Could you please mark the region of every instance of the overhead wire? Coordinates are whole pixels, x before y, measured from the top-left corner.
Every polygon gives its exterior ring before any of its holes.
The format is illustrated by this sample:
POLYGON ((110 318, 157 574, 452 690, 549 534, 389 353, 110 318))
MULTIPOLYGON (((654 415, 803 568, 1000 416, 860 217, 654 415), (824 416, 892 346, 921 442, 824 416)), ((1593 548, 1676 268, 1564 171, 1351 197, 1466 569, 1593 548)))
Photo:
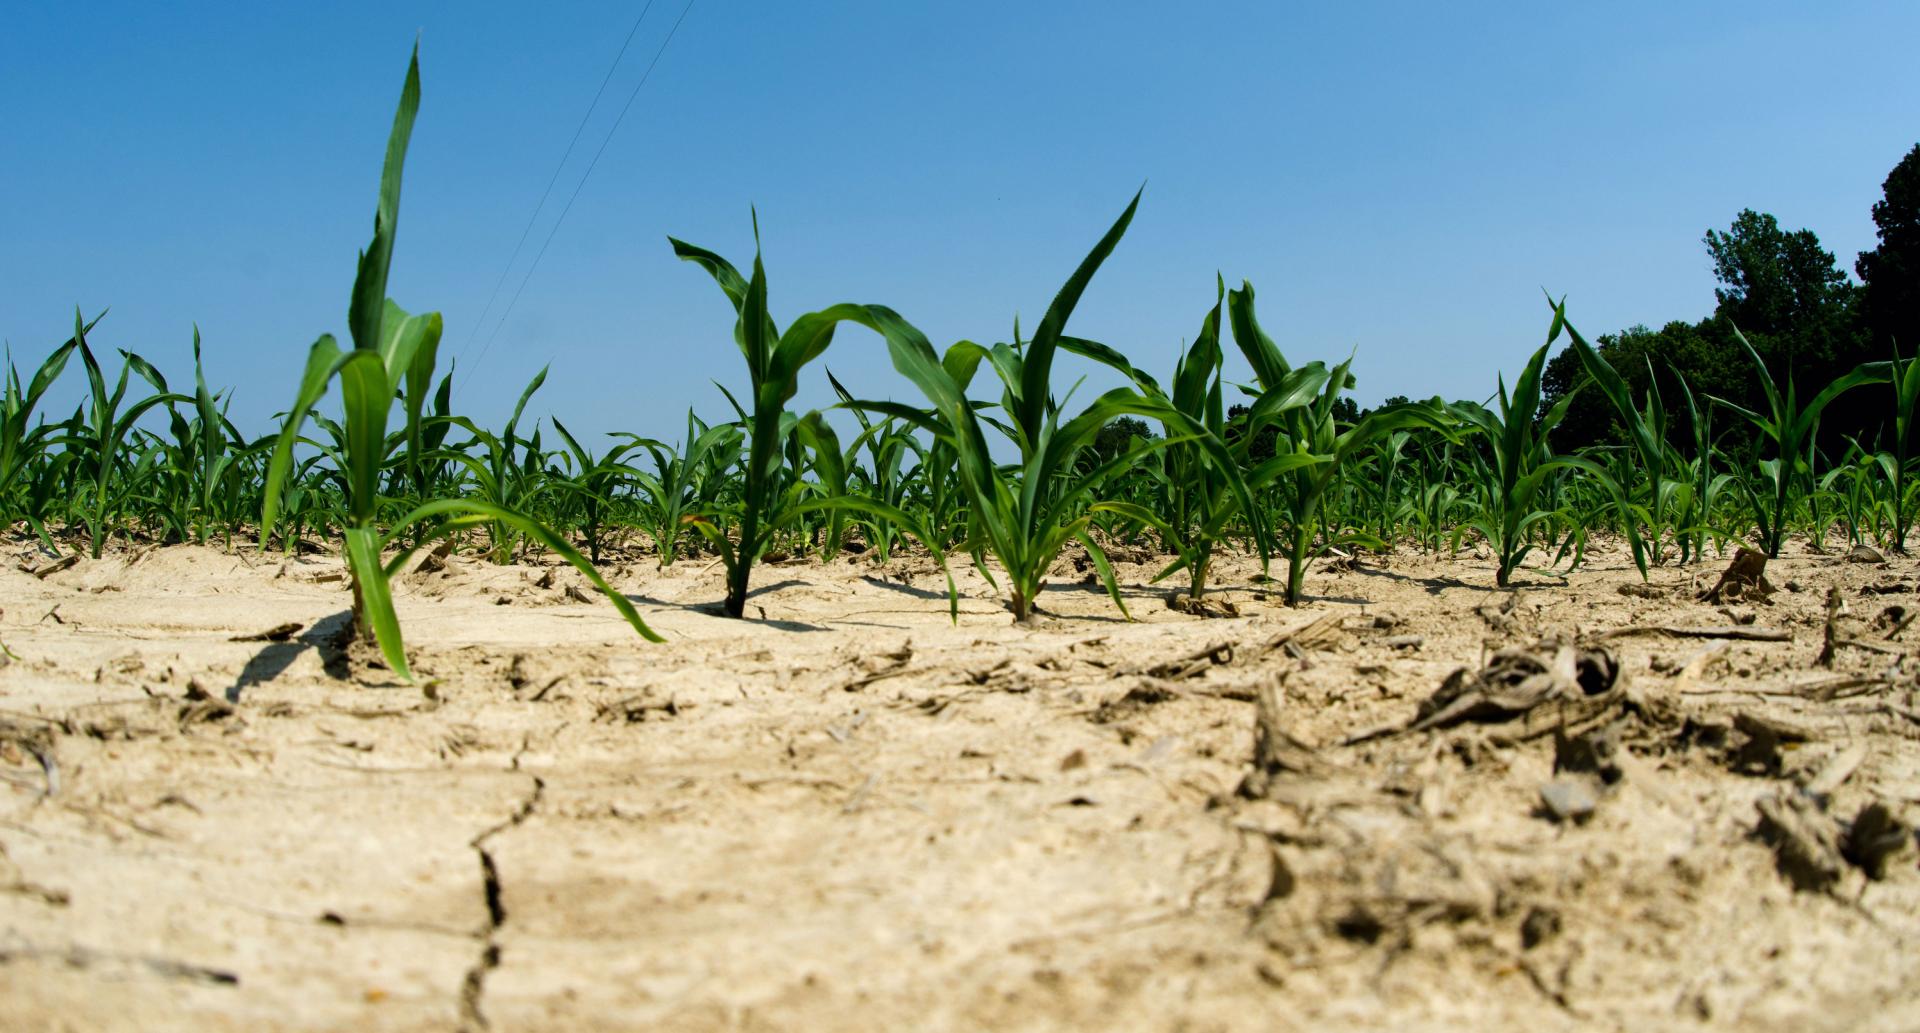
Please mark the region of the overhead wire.
POLYGON ((499 296, 556 184, 613 77, 655 0, 648 0, 614 58, 530 215, 471 331, 461 349, 462 354, 472 346, 499 296))
POLYGON ((527 269, 519 285, 478 353, 463 376, 468 380, 501 331, 586 184, 636 100, 695 4, 698 0, 688 0, 682 11, 666 35, 601 142, 527 269))

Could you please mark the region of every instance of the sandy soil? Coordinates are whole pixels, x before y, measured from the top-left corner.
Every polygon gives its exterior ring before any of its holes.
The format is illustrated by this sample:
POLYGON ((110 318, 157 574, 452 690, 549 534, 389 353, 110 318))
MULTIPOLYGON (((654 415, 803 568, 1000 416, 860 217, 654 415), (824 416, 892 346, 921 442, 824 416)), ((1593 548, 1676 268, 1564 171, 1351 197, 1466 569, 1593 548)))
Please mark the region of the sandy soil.
MULTIPOLYGON (((661 574, 642 559, 612 571, 670 645, 642 643, 570 571, 465 560, 401 578, 398 601, 423 685, 409 687, 329 645, 348 604, 339 564, 185 547, 124 552, 38 577, 8 562, 0 576, 0 639, 20 658, 0 669, 0 1018, 5 1029, 1483 1029, 1891 1030, 1920 1028, 1920 883, 1910 830, 1889 831, 1883 880, 1863 873, 1869 808, 1908 827, 1920 816, 1920 695, 1889 630, 1916 601, 1917 563, 1864 564, 1800 552, 1770 565, 1771 601, 1696 602, 1722 566, 1656 569, 1648 591, 1619 554, 1603 554, 1565 583, 1537 575, 1519 592, 1496 592, 1487 560, 1430 561, 1413 552, 1310 578, 1311 604, 1289 611, 1263 598, 1245 561, 1222 572, 1240 617, 1207 620, 1169 610, 1142 565, 1121 564, 1135 623, 1064 566, 1036 627, 1015 627, 977 574, 963 574, 960 621, 948 623, 942 581, 926 560, 766 565, 744 623, 701 611, 721 594, 720 571, 697 557, 661 574), (1786 632, 1787 642, 1624 634, 1607 642, 1619 674, 1574 665, 1603 633, 1663 626, 1786 632), (1504 684, 1455 679, 1456 707, 1422 706, 1457 671, 1492 664, 1504 684), (1832 669, 1820 666, 1831 585, 1845 601, 1832 669), (286 623, 300 626, 288 641, 241 641, 286 623), (1545 661, 1537 670, 1497 652, 1518 645, 1545 661)), ((18 540, 9 553, 34 570, 46 563, 18 540)))

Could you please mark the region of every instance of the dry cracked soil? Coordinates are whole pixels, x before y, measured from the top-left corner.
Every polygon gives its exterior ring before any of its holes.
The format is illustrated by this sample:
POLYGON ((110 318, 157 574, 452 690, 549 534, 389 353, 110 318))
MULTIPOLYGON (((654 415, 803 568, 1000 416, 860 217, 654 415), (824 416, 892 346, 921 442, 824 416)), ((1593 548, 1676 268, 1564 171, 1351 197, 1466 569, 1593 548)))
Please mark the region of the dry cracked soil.
POLYGON ((0 586, 0 889, 0 1027, 23 1030, 1522 1029, 1898 1030, 1920 1028, 1920 880, 1912 828, 1920 813, 1920 692, 1914 679, 1920 563, 1793 547, 1764 576, 1706 602, 1729 557, 1637 574, 1620 551, 1599 550, 1567 579, 1534 573, 1501 592, 1484 557, 1428 558, 1414 549, 1316 569, 1302 608, 1280 607, 1247 559, 1224 564, 1221 617, 1173 610, 1148 555, 1120 565, 1131 622, 1067 561, 1030 626, 1015 626, 978 573, 961 572, 958 621, 948 620, 943 578, 926 558, 766 564, 743 622, 712 615, 721 573, 701 557, 658 572, 645 556, 607 568, 669 643, 643 643, 568 569, 454 558, 401 576, 395 590, 419 681, 406 686, 339 638, 349 600, 339 561, 193 547, 131 548, 63 567, 14 539, 0 586))

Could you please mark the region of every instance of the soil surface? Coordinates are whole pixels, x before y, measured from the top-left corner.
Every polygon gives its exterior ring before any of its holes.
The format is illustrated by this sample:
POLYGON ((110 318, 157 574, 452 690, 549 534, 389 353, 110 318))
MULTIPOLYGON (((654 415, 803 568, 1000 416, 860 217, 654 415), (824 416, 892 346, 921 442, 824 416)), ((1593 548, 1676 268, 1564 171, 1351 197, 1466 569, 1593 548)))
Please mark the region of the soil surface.
POLYGON ((1242 559, 1219 571, 1229 617, 1181 613, 1148 581, 1160 561, 1120 564, 1131 623, 1067 560, 1031 626, 1016 626, 978 573, 962 572, 958 623, 949 621, 942 577, 925 558, 765 564, 743 622, 712 615, 722 571, 698 556, 660 573, 647 558, 607 568, 669 644, 641 642, 572 570, 465 558, 399 577, 395 593, 420 683, 406 686, 339 639, 349 600, 339 561, 189 547, 130 549, 61 569, 17 539, 0 574, 0 638, 15 656, 0 675, 0 1028, 77 1030, 1556 1029, 1898 1030, 1920 1027, 1920 883, 1912 826, 1920 816, 1920 694, 1914 680, 1920 564, 1856 562, 1795 547, 1764 571, 1777 592, 1701 601, 1731 558, 1654 570, 1647 586, 1619 552, 1600 551, 1565 581, 1538 573, 1501 592, 1486 558, 1429 559, 1412 549, 1311 575, 1306 606, 1281 608, 1242 559))

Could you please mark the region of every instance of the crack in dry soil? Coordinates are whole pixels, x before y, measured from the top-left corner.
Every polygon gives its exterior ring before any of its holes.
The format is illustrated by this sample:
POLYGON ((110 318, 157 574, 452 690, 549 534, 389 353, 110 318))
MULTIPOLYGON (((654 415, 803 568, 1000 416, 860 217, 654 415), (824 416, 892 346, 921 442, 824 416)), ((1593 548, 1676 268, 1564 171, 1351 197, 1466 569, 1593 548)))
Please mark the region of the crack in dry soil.
MULTIPOLYGON (((519 825, 534 813, 545 792, 546 782, 538 776, 529 776, 533 782, 532 791, 506 820, 491 827, 474 838, 470 844, 477 854, 482 874, 482 886, 488 922, 480 934, 483 944, 480 956, 463 978, 461 1004, 462 1030, 488 1029, 489 1025, 482 1006, 487 973, 499 966, 503 953, 496 936, 507 919, 498 867, 486 844, 491 837, 519 825)), ((517 769, 517 754, 513 765, 517 769)))

